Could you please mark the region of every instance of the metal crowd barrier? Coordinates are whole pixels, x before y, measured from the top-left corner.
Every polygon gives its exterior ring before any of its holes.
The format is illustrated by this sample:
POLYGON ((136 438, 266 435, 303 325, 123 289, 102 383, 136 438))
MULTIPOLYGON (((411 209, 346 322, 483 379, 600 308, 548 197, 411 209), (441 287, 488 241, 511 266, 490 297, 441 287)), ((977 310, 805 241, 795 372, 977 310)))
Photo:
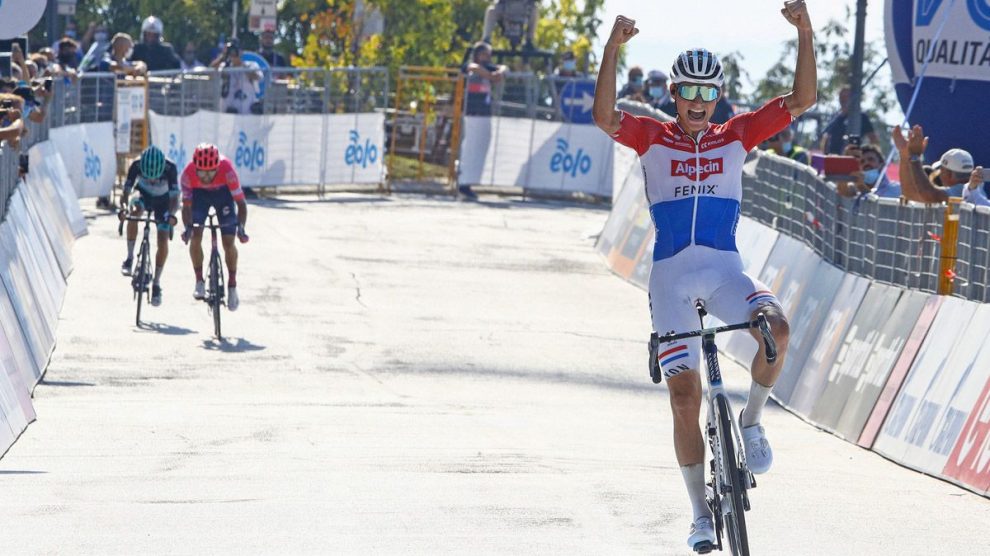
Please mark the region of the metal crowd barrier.
MULTIPOLYGON (((354 113, 383 111, 388 104, 389 84, 387 68, 276 68, 264 70, 258 88, 260 97, 252 104, 250 114, 315 114, 354 113)), ((167 116, 188 116, 200 110, 225 111, 224 94, 231 81, 258 70, 244 68, 230 68, 219 71, 209 69, 191 72, 169 71, 149 73, 149 107, 155 113, 167 116)))
MULTIPOLYGON (((930 292, 937 292, 940 276, 940 263, 945 207, 882 199, 871 195, 858 199, 846 199, 839 196, 833 184, 822 180, 807 166, 774 155, 758 153, 748 162, 743 177, 744 196, 741 210, 743 214, 766 224, 809 245, 818 255, 840 268, 878 281, 930 292)), ((980 269, 985 277, 987 259, 986 237, 981 235, 982 247, 973 251, 984 258, 977 263, 959 256, 961 261, 968 276, 972 265, 980 269)), ((964 251, 963 238, 971 242, 972 216, 967 216, 960 224, 960 252, 964 251)), ((980 213, 984 224, 990 223, 990 211, 980 213)))
POLYGON ((5 219, 9 200, 16 186, 18 179, 18 160, 19 154, 17 150, 4 143, 0 148, 0 223, 5 219))

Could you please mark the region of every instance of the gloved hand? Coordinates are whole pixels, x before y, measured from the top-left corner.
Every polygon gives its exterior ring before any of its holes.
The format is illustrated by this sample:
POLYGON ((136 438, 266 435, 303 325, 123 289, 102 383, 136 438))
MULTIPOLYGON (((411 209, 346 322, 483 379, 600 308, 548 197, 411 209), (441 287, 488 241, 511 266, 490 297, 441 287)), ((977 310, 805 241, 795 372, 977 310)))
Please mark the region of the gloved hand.
POLYGON ((192 228, 186 227, 188 228, 185 228, 181 235, 181 238, 184 244, 188 244, 192 234, 192 228))
POLYGON ((247 243, 250 238, 246 233, 242 225, 238 225, 236 233, 239 241, 242 243, 247 243))
POLYGON ((117 215, 120 222, 124 221, 126 217, 126 211, 123 209, 119 209, 117 215))

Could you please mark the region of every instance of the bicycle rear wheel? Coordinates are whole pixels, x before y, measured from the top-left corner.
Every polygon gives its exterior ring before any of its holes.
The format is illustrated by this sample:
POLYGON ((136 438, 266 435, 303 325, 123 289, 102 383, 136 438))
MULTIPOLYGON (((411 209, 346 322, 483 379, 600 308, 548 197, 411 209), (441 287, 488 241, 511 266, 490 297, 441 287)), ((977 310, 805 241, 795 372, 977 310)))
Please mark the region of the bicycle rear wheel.
POLYGON ((149 262, 149 247, 147 242, 142 242, 137 268, 137 272, 134 274, 132 286, 135 290, 136 294, 136 310, 135 325, 140 327, 141 323, 141 316, 142 302, 145 294, 149 262))
POLYGON ((726 482, 722 500, 723 504, 728 501, 727 512, 723 510, 724 520, 726 527, 731 551, 734 556, 749 556, 748 537, 745 519, 744 494, 745 485, 735 452, 736 445, 731 426, 730 411, 727 400, 724 396, 719 395, 716 399, 716 410, 718 414, 718 438, 722 454, 722 461, 725 468, 726 482))
POLYGON ((221 329, 221 310, 223 293, 220 275, 220 260, 218 251, 214 250, 211 255, 210 268, 210 288, 212 293, 211 302, 211 309, 213 314, 214 328, 215 335, 218 340, 222 340, 221 329))

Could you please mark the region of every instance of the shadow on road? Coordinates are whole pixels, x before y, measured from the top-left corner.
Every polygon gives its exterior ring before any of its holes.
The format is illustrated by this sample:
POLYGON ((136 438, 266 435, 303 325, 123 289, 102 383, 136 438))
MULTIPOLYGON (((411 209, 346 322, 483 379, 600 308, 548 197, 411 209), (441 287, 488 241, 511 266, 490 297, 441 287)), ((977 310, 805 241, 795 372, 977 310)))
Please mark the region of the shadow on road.
POLYGON ((88 387, 95 386, 95 383, 75 381, 49 381, 43 378, 39 383, 39 385, 59 387, 88 387))
POLYGON ((190 329, 161 323, 147 322, 143 322, 139 327, 140 330, 149 332, 162 334, 172 336, 177 336, 194 334, 196 332, 190 329))
POLYGON ((255 344, 243 338, 225 338, 219 341, 215 338, 211 338, 203 341, 202 348, 211 351, 219 351, 229 353, 251 352, 265 350, 266 346, 255 344))

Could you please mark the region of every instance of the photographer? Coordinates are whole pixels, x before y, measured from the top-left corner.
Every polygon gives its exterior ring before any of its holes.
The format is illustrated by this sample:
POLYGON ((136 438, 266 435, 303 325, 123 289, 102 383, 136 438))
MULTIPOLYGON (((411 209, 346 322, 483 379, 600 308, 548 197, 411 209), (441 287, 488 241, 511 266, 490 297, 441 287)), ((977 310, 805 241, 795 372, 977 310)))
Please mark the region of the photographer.
POLYGON ((228 42, 219 56, 210 63, 211 67, 221 71, 222 84, 221 91, 222 104, 221 108, 224 112, 239 114, 260 114, 263 108, 258 98, 258 83, 263 77, 259 67, 253 62, 245 62, 241 57, 241 49, 238 41, 235 39, 228 42))
POLYGON ((0 142, 6 141, 9 145, 15 148, 19 148, 20 144, 20 140, 25 131, 24 123, 22 118, 23 104, 23 100, 17 95, 4 93, 0 93, 0 142))

